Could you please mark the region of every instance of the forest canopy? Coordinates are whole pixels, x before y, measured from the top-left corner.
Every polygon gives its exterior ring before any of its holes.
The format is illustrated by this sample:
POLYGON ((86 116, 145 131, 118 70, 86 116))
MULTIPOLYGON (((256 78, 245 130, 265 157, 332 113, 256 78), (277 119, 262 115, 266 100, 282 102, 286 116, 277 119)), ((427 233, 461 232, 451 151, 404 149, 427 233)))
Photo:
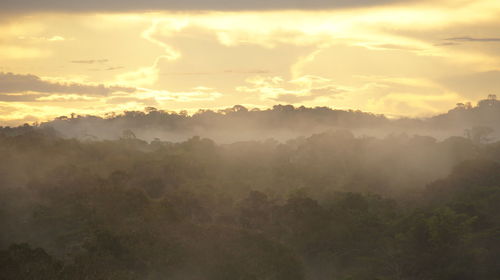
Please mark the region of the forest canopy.
POLYGON ((62 137, 86 140, 115 140, 123 137, 124 131, 132 131, 136 137, 148 141, 158 139, 177 142, 186 140, 194 136, 199 136, 209 138, 219 143, 231 143, 239 141, 264 140, 271 138, 281 141, 331 130, 346 129, 357 135, 364 135, 382 137, 392 133, 400 134, 404 133, 431 136, 441 140, 453 136, 463 136, 466 129, 478 128, 475 133, 484 128, 491 129, 489 137, 500 138, 500 101, 496 100, 496 96, 492 95, 473 106, 469 103, 458 103, 456 107, 446 113, 426 118, 390 118, 383 115, 364 112, 357 110, 343 110, 326 107, 295 107, 291 105, 276 105, 268 109, 249 108, 239 105, 219 110, 199 110, 191 115, 186 111, 177 112, 148 107, 141 111, 127 111, 118 114, 112 113, 102 116, 72 114, 68 116, 61 116, 53 120, 40 124, 41 127, 51 127, 58 131, 62 137))
POLYGON ((192 115, 162 112, 151 108, 146 112, 127 112, 122 115, 105 118, 72 116, 36 126, 6 127, 0 129, 0 279, 281 279, 285 280, 326 279, 499 279, 500 249, 500 142, 496 141, 492 122, 482 122, 498 113, 498 101, 494 100, 475 107, 457 107, 446 114, 423 120, 393 120, 380 116, 359 112, 277 106, 271 110, 255 111, 236 106, 225 112, 206 111, 192 115), (277 140, 271 137, 235 142, 215 141, 202 135, 189 137, 184 140, 159 138, 141 139, 145 129, 164 128, 167 132, 189 130, 188 136, 199 127, 210 128, 231 127, 234 133, 259 124, 258 130, 288 127, 292 132, 313 121, 317 124, 336 124, 320 132, 277 140), (374 136, 355 132, 360 127, 395 127, 409 123, 420 126, 444 126, 465 119, 461 133, 442 138, 406 133, 390 133, 384 136, 374 136), (80 137, 84 127, 93 132, 106 128, 113 133, 121 129, 118 137, 80 137))

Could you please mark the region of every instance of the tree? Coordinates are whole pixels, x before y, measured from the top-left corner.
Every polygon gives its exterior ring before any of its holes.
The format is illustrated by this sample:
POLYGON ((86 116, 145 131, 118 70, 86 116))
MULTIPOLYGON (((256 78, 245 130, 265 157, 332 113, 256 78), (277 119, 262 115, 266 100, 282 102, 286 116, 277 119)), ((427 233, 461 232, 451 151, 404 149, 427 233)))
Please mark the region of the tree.
POLYGON ((484 144, 490 141, 491 141, 490 135, 492 134, 494 130, 490 127, 484 126, 475 126, 473 127, 465 130, 465 136, 474 143, 477 144, 484 144))
POLYGON ((46 253, 43 249, 39 248, 33 249, 28 244, 25 243, 21 244, 13 244, 6 250, 0 252, 0 278, 4 280, 17 280, 21 279, 26 280, 30 280, 61 279, 62 264, 51 256, 46 253))

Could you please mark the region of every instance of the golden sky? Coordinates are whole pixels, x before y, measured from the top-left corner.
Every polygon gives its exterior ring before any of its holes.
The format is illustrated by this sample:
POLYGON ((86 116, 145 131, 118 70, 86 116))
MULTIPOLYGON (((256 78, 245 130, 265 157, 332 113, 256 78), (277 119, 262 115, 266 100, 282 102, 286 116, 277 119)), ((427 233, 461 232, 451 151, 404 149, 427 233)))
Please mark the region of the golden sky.
POLYGON ((324 106, 343 109, 356 109, 395 116, 425 116, 445 111, 458 102, 475 101, 500 90, 500 0, 435 0, 431 1, 373 0, 255 1, 251 2, 214 0, 163 1, 153 0, 138 1, 92 0, 80 3, 68 1, 0 0, 0 65, 0 126, 45 120, 70 113, 103 115, 107 113, 142 109, 150 105, 165 110, 187 110, 193 112, 201 108, 221 108, 236 105, 264 108, 277 104, 324 106))

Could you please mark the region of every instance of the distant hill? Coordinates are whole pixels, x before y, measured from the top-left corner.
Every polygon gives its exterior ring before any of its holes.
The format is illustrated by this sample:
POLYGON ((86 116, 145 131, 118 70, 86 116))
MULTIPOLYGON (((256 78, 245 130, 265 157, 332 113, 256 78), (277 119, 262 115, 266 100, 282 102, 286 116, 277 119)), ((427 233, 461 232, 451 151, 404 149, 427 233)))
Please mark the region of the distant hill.
POLYGON ((42 128, 53 128, 63 137, 91 140, 96 139, 116 139, 126 137, 135 137, 147 140, 159 139, 171 141, 182 141, 193 136, 199 136, 211 138, 219 142, 230 142, 274 138, 278 140, 285 140, 300 136, 305 136, 333 129, 348 129, 356 134, 383 137, 390 134, 410 134, 427 135, 442 139, 451 136, 461 136, 476 137, 478 141, 498 139, 500 135, 500 103, 493 94, 486 99, 482 100, 476 105, 458 103, 457 107, 443 114, 424 119, 410 118, 390 119, 383 115, 351 110, 339 110, 326 107, 295 107, 291 105, 277 105, 265 110, 251 109, 238 105, 222 110, 200 110, 191 116, 184 112, 170 112, 149 107, 142 111, 127 111, 117 115, 109 115, 105 117, 72 115, 59 117, 53 120, 38 125, 42 128))

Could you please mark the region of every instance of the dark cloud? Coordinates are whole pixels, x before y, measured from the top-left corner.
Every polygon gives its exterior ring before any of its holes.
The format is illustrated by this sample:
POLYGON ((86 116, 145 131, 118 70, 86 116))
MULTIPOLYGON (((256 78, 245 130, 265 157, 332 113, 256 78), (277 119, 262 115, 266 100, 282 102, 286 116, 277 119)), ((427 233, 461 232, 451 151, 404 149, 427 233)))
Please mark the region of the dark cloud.
POLYGON ((1 6, 1 10, 5 12, 41 12, 45 11, 50 12, 57 11, 80 12, 92 12, 96 11, 107 12, 142 11, 156 11, 160 10, 171 11, 211 11, 215 10, 224 11, 263 10, 313 10, 364 7, 397 3, 404 3, 421 2, 424 0, 311 0, 307 1, 301 0, 255 0, 251 1, 235 0, 231 1, 223 0, 123 0, 92 0, 86 1, 64 0, 0 0, 1 6))
POLYGON ((442 42, 444 43, 439 43, 433 45, 435 46, 453 46, 460 45, 459 43, 453 42, 442 42))
POLYGON ((70 62, 72 63, 83 64, 87 64, 102 63, 106 63, 110 61, 107 59, 97 59, 95 60, 74 60, 70 62))
POLYGON ((0 94, 0 101, 5 102, 66 102, 64 103, 76 101, 78 102, 87 101, 91 101, 94 99, 88 99, 88 96, 81 95, 68 97, 67 95, 53 95, 49 93, 24 93, 20 94, 0 94))
POLYGON ((5 102, 32 102, 37 101, 37 98, 47 96, 50 94, 0 94, 0 101, 5 102))
POLYGON ((0 72, 0 94, 5 93, 13 94, 14 93, 33 92, 44 93, 65 93, 70 94, 93 95, 97 95, 104 96, 114 92, 133 92, 137 89, 127 87, 98 85, 89 85, 77 83, 60 83, 41 80, 38 76, 28 74, 26 75, 0 72))
POLYGON ((496 37, 488 38, 484 38, 466 37, 452 37, 454 38, 450 38, 444 39, 448 41, 465 42, 500 42, 500 38, 494 38, 496 37))

